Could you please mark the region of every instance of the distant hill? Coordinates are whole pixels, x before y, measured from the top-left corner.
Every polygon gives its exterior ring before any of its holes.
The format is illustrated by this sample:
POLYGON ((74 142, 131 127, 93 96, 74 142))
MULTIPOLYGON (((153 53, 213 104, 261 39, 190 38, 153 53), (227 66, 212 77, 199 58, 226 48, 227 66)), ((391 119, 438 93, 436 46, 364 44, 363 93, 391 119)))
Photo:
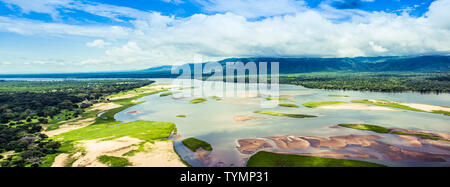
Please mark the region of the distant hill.
MULTIPOLYGON (((319 72, 450 72, 450 56, 419 56, 417 57, 368 57, 346 58, 269 58, 265 57, 249 58, 232 58, 219 61, 217 62, 223 66, 228 62, 244 62, 242 63, 254 62, 258 64, 260 62, 279 62, 280 74, 304 73, 319 72)), ((87 78, 167 78, 176 77, 179 75, 171 75, 172 66, 166 65, 138 71, 114 72, 90 73, 75 73, 53 74, 8 74, 10 75, 0 74, 0 78, 87 78)), ((192 67, 195 64, 186 64, 192 67)))

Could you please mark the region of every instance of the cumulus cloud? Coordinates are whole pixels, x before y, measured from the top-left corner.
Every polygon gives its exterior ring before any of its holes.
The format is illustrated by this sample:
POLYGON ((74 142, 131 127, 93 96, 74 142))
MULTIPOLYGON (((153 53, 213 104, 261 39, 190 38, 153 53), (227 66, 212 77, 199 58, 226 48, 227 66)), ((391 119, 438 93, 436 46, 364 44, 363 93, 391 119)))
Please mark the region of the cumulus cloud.
MULTIPOLYGON (((141 60, 157 64, 179 64, 193 61, 195 55, 201 55, 210 59, 217 59, 231 57, 269 56, 282 57, 296 57, 307 56, 330 57, 380 56, 399 55, 438 54, 450 54, 450 31, 443 20, 450 20, 450 14, 441 10, 449 9, 450 6, 438 1, 439 9, 432 5, 426 17, 416 17, 405 14, 400 15, 381 12, 347 12, 346 16, 351 16, 351 20, 337 23, 329 19, 329 15, 320 10, 311 9, 291 15, 276 16, 256 21, 249 21, 246 17, 232 13, 208 15, 198 14, 187 18, 179 19, 156 14, 147 20, 138 20, 134 22, 138 34, 134 35, 131 39, 140 49, 130 50, 129 44, 115 49, 106 56, 111 56, 122 53, 121 59, 128 59, 124 56, 132 57, 137 61, 141 60)), ((344 10, 334 10, 340 12, 344 10)))
POLYGON ((96 40, 95 40, 91 42, 86 43, 86 46, 90 47, 105 48, 103 47, 107 46, 112 44, 108 42, 103 41, 105 40, 98 39, 96 40))

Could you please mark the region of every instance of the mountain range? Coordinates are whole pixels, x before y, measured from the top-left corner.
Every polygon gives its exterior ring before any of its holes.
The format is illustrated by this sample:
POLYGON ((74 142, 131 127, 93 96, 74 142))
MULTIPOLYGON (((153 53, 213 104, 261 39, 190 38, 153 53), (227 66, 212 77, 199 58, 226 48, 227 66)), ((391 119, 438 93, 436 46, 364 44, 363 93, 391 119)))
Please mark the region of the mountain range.
MULTIPOLYGON (((217 62, 225 69, 226 62, 242 62, 245 64, 249 62, 254 62, 258 65, 261 62, 279 62, 279 74, 285 74, 323 72, 346 72, 350 73, 357 72, 441 72, 450 72, 450 56, 416 56, 414 57, 366 57, 344 58, 274 58, 266 57, 244 58, 231 58, 222 60, 217 62)), ((0 78, 171 78, 179 76, 178 74, 171 74, 172 65, 165 65, 137 71, 107 72, 81 73, 63 73, 41 74, 0 74, 0 78)), ((184 64, 192 68, 194 68, 194 63, 184 64)), ((204 67, 206 63, 200 64, 204 67)), ((270 73, 270 66, 268 70, 270 73)))

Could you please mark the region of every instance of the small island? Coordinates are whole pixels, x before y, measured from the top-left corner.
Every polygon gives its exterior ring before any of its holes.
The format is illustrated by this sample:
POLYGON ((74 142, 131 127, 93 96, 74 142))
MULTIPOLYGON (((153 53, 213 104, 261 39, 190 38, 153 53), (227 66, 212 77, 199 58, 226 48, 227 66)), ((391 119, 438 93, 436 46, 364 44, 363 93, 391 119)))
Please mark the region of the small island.
POLYGON ((318 117, 313 115, 297 114, 290 114, 277 112, 265 111, 254 111, 254 113, 269 115, 274 116, 281 116, 295 118, 307 118, 318 117))
POLYGON ((212 151, 213 149, 211 145, 207 142, 194 138, 187 138, 182 141, 183 145, 184 145, 192 151, 195 152, 200 148, 207 151, 212 151))
POLYGON ((263 151, 261 151, 250 157, 247 163, 247 167, 385 167, 384 165, 362 161, 355 160, 339 159, 328 158, 309 156, 297 155, 285 154, 281 154, 263 151))
POLYGON ((197 104, 202 103, 207 101, 207 99, 205 98, 197 98, 190 101, 191 104, 197 104))

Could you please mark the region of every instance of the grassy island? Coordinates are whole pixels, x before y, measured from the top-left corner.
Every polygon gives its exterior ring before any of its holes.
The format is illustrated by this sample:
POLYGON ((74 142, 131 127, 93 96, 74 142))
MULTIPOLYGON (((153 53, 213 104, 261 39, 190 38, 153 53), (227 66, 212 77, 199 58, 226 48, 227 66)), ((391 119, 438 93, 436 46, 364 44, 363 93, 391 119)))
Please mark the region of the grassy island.
POLYGON ((205 98, 197 98, 190 101, 191 104, 197 104, 202 103, 207 101, 207 99, 205 98))
POLYGON ((305 118, 318 117, 313 115, 297 114, 291 114, 275 112, 267 111, 254 111, 254 113, 269 115, 274 116, 282 116, 294 118, 305 118))
POLYGON ((247 163, 247 167, 385 167, 384 165, 362 161, 342 159, 337 159, 318 157, 297 155, 281 154, 274 153, 261 151, 250 157, 247 163))
POLYGON ((313 108, 315 108, 323 106, 338 104, 344 104, 347 102, 337 101, 323 101, 319 102, 310 102, 302 104, 306 107, 313 108))
POLYGON ((184 139, 182 142, 185 146, 194 152, 201 148, 207 151, 212 151, 213 149, 209 143, 195 138, 186 138, 188 139, 184 139))
POLYGON ((282 103, 284 104, 279 104, 279 106, 284 107, 290 107, 295 108, 299 108, 299 106, 295 104, 288 104, 282 103))
POLYGON ((413 136, 424 139, 437 140, 446 141, 450 141, 440 136, 434 134, 418 131, 411 131, 400 129, 394 129, 375 125, 363 124, 339 124, 338 126, 355 129, 359 130, 363 130, 370 131, 378 133, 387 133, 391 134, 404 135, 413 136))

